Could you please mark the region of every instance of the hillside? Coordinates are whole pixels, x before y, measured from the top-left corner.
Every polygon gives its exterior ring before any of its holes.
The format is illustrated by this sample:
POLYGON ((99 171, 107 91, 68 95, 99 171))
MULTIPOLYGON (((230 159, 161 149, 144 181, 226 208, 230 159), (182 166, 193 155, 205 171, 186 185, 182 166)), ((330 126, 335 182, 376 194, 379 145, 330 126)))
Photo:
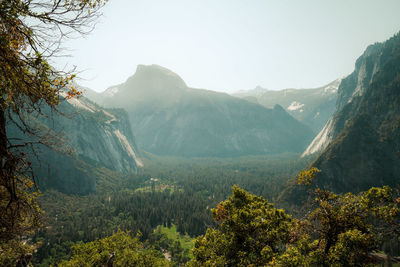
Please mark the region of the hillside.
POLYGON ((145 66, 139 65, 135 74, 124 83, 110 88, 103 93, 101 104, 107 107, 123 108, 128 111, 129 119, 138 145, 141 149, 160 155, 170 155, 196 157, 215 156, 232 156, 266 154, 288 152, 299 152, 306 146, 313 136, 312 131, 289 115, 284 109, 279 106, 268 108, 222 93, 188 87, 178 75, 167 69, 156 65, 145 66))
MULTIPOLYGON (((400 35, 398 34, 385 42, 369 46, 361 57, 356 62, 354 72, 343 80, 338 92, 339 96, 337 110, 321 136, 325 135, 330 138, 315 140, 311 146, 317 145, 321 148, 325 148, 311 165, 321 169, 316 181, 321 187, 326 187, 337 192, 356 191, 364 190, 372 186, 397 185, 400 174, 400 35)), ((299 191, 292 188, 291 197, 298 201, 299 191)), ((286 191, 283 195, 289 195, 286 191)))
POLYGON ((264 89, 259 86, 252 90, 246 90, 235 93, 233 95, 264 106, 270 108, 277 104, 282 105, 288 113, 301 122, 307 125, 317 134, 323 127, 335 110, 335 106, 337 99, 337 91, 342 79, 338 79, 320 88, 306 89, 296 89, 272 90, 264 89))
MULTIPOLYGON (((34 128, 39 130, 39 135, 47 135, 46 142, 49 146, 35 145, 36 156, 32 154, 30 149, 25 149, 30 155, 33 165, 33 169, 39 185, 43 189, 54 188, 62 192, 78 194, 84 194, 96 191, 96 184, 99 179, 110 179, 101 172, 131 173, 143 166, 137 154, 137 150, 126 113, 122 110, 114 109, 105 109, 100 107, 84 97, 66 99, 57 108, 56 113, 44 107, 43 111, 46 116, 36 116, 31 113, 29 121, 34 128)), ((33 141, 38 141, 34 135, 28 136, 22 133, 10 123, 8 132, 18 139, 33 141)))

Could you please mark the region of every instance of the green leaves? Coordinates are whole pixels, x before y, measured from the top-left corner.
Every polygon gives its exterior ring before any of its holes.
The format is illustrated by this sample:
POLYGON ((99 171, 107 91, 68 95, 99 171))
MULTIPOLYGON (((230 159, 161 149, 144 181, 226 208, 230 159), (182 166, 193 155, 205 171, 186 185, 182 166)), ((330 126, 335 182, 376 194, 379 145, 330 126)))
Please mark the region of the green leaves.
POLYGON ((301 264, 307 266, 321 265, 330 266, 366 266, 371 263, 370 255, 378 246, 384 236, 391 236, 395 233, 391 231, 399 227, 396 223, 400 214, 398 204, 393 197, 391 189, 387 186, 380 188, 374 187, 367 191, 357 194, 349 193, 338 195, 326 190, 322 190, 317 187, 314 191, 315 199, 314 208, 303 221, 296 222, 292 232, 293 240, 285 252, 276 259, 283 266, 290 266, 295 254, 301 264))
POLYGON ((369 254, 376 246, 372 235, 364 233, 357 229, 352 229, 338 235, 338 239, 335 245, 331 249, 329 253, 330 262, 335 263, 339 266, 364 266, 368 263, 369 259, 369 254))
POLYGON ((118 232, 111 236, 106 238, 87 243, 79 243, 72 246, 73 255, 71 259, 67 261, 63 261, 57 266, 99 266, 106 265, 111 255, 115 254, 113 260, 114 266, 170 266, 170 263, 161 255, 151 248, 146 248, 139 240, 138 236, 133 238, 129 234, 128 232, 123 232, 119 230, 118 232))
POLYGON ((243 266, 260 265, 268 262, 282 251, 284 244, 288 242, 289 238, 289 230, 293 219, 283 211, 275 208, 263 198, 250 194, 234 185, 232 195, 225 201, 220 203, 217 208, 212 210, 212 214, 219 225, 218 229, 208 229, 206 235, 197 238, 193 252, 195 259, 190 263, 196 266, 214 266, 211 264, 219 263, 215 266, 229 266, 236 265, 243 266))
POLYGON ((301 171, 298 175, 297 181, 299 185, 304 184, 308 186, 312 184, 313 181, 316 176, 316 174, 320 172, 320 170, 315 167, 313 167, 308 170, 301 171))
MULTIPOLYGON (((19 236, 28 234, 39 225, 38 218, 40 212, 36 202, 37 188, 25 186, 31 183, 31 166, 21 154, 18 149, 29 146, 33 148, 33 144, 49 144, 49 134, 28 121, 26 114, 43 115, 42 110, 46 105, 53 109, 58 105, 61 99, 62 90, 67 89, 67 97, 73 97, 81 94, 71 84, 70 73, 59 71, 50 66, 49 60, 59 52, 63 41, 72 32, 83 34, 90 32, 97 17, 96 12, 106 1, 92 0, 69 1, 65 0, 56 1, 50 0, 1 0, 0 5, 0 135, 0 205, 2 213, 0 223, 0 246, 19 236), (17 141, 10 141, 6 125, 9 121, 13 123, 24 133, 38 140, 33 142, 17 141), (95 11, 88 15, 84 11, 91 10, 95 11)), ((0 250, 0 254, 7 250, 0 250)))
MULTIPOLYGON (((375 188, 356 194, 349 193, 342 195, 338 195, 326 190, 314 189, 315 199, 314 207, 303 220, 293 219, 282 210, 274 208, 272 204, 261 197, 254 196, 234 185, 232 195, 227 200, 218 204, 217 208, 212 210, 213 217, 219 224, 217 229, 208 229, 205 235, 197 238, 193 251, 194 257, 188 266, 367 266, 372 263, 370 254, 377 249, 381 238, 386 234, 390 236, 393 232, 383 231, 383 229, 398 229, 397 222, 400 214, 397 200, 393 198, 390 187, 375 188)), ((303 172, 299 176, 303 183, 310 184, 318 171, 315 167, 307 171, 303 172)))

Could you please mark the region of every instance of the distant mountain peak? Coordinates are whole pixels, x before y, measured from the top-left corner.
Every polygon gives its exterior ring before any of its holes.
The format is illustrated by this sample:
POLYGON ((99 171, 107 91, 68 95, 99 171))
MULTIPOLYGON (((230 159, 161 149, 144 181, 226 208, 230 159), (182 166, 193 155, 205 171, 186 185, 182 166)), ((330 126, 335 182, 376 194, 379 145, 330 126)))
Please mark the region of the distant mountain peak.
POLYGON ((295 89, 291 88, 279 90, 269 90, 259 86, 248 91, 242 90, 231 95, 245 99, 250 102, 260 104, 268 108, 273 108, 275 104, 278 104, 285 108, 287 112, 301 122, 311 127, 314 132, 316 133, 320 132, 323 127, 335 110, 338 89, 342 79, 337 79, 328 84, 317 88, 304 89, 295 89))
POLYGON ((118 86, 117 92, 106 98, 103 102, 105 107, 122 108, 127 110, 131 124, 138 146, 151 153, 162 155, 169 155, 191 157, 218 157, 266 154, 303 151, 313 136, 313 131, 292 117, 280 106, 276 106, 274 110, 245 100, 236 98, 224 93, 220 93, 202 89, 189 88, 180 77, 169 69, 156 65, 138 65, 135 74, 124 83, 118 86))
POLYGON ((335 80, 327 85, 323 87, 324 92, 328 94, 336 94, 338 91, 338 89, 342 80, 343 80, 343 77, 335 80))
POLYGON ((177 74, 174 72, 166 68, 159 65, 154 64, 148 65, 139 64, 137 67, 135 74, 129 79, 137 78, 135 79, 149 79, 150 82, 155 80, 159 82, 165 81, 166 82, 172 82, 176 87, 181 88, 187 88, 187 86, 183 79, 177 74))
POLYGON ((167 74, 171 74, 177 76, 178 76, 177 74, 170 70, 162 66, 155 64, 146 65, 144 64, 138 64, 136 69, 136 73, 144 71, 158 71, 163 72, 167 74))

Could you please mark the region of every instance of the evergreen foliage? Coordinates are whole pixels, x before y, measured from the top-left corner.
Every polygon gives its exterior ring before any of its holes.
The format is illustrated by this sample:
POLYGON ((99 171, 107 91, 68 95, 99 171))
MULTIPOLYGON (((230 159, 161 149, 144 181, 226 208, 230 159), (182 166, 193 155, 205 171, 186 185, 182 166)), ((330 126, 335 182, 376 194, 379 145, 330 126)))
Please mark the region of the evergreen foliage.
MULTIPOLYGON (((193 252, 194 258, 188 266, 368 266, 376 263, 372 253, 379 250, 380 243, 389 237, 398 236, 400 227, 400 216, 399 199, 394 199, 391 187, 374 188, 358 194, 348 193, 341 195, 317 188, 314 191, 315 200, 313 209, 302 219, 293 219, 282 210, 278 210, 264 199, 251 194, 235 186, 231 197, 219 204, 216 209, 212 210, 213 216, 218 225, 217 229, 208 229, 206 234, 197 238, 193 252)), ((310 184, 318 170, 314 168, 301 173, 299 182, 310 184)))
POLYGON ((145 247, 143 243, 140 242, 138 237, 133 238, 126 232, 119 231, 111 236, 102 239, 87 243, 79 243, 72 246, 73 257, 67 261, 63 261, 57 266, 79 266, 86 267, 106 265, 110 260, 113 254, 113 266, 144 266, 142 267, 153 266, 158 267, 170 266, 169 262, 162 255, 150 247, 145 247))
POLYGON ((275 257, 284 252, 284 245, 288 242, 292 218, 282 210, 274 208, 273 205, 263 198, 250 194, 244 190, 234 186, 232 196, 225 201, 218 204, 217 208, 212 210, 213 217, 219 223, 217 229, 208 229, 206 234, 196 240, 195 247, 193 251, 195 259, 189 264, 193 266, 260 266, 271 261, 275 257))
POLYGON ((228 197, 227 193, 234 184, 272 201, 283 187, 285 182, 308 164, 309 160, 305 159, 298 159, 297 155, 281 155, 272 157, 247 157, 236 159, 200 159, 192 160, 165 158, 154 159, 150 162, 144 162, 150 174, 132 175, 126 178, 122 176, 118 177, 112 172, 103 172, 103 178, 98 179, 96 187, 100 190, 95 194, 86 196, 68 195, 55 191, 45 191, 40 200, 41 206, 45 212, 43 220, 44 225, 31 241, 42 243, 34 257, 35 264, 39 266, 47 266, 69 258, 71 244, 79 241, 88 242, 112 235, 118 228, 134 232, 141 231, 141 241, 148 239, 155 245, 156 240, 153 235, 153 229, 159 225, 171 227, 173 223, 180 234, 186 234, 195 237, 205 233, 207 228, 216 226, 209 209, 216 207, 217 203, 228 197), (161 191, 141 190, 150 187, 149 183, 154 176, 158 180, 156 188, 160 185, 167 186, 165 190, 161 191))

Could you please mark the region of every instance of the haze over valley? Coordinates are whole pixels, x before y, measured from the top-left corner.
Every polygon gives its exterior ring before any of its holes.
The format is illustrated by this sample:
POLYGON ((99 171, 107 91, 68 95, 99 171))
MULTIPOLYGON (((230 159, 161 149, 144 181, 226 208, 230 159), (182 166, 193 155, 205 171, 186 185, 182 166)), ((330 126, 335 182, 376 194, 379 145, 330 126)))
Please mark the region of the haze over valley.
POLYGON ((245 6, 237 1, 190 3, 133 1, 122 8, 118 1, 6 1, 0 2, 0 164, 0 266, 400 266, 400 21, 396 9, 398 2, 377 3, 369 2, 323 4, 305 0, 303 5, 254 2, 245 6), (86 73, 67 66, 77 63, 98 76, 89 80, 86 73), (63 46, 72 51, 69 59, 62 56, 63 46), (372 15, 380 17, 374 25, 372 15))

